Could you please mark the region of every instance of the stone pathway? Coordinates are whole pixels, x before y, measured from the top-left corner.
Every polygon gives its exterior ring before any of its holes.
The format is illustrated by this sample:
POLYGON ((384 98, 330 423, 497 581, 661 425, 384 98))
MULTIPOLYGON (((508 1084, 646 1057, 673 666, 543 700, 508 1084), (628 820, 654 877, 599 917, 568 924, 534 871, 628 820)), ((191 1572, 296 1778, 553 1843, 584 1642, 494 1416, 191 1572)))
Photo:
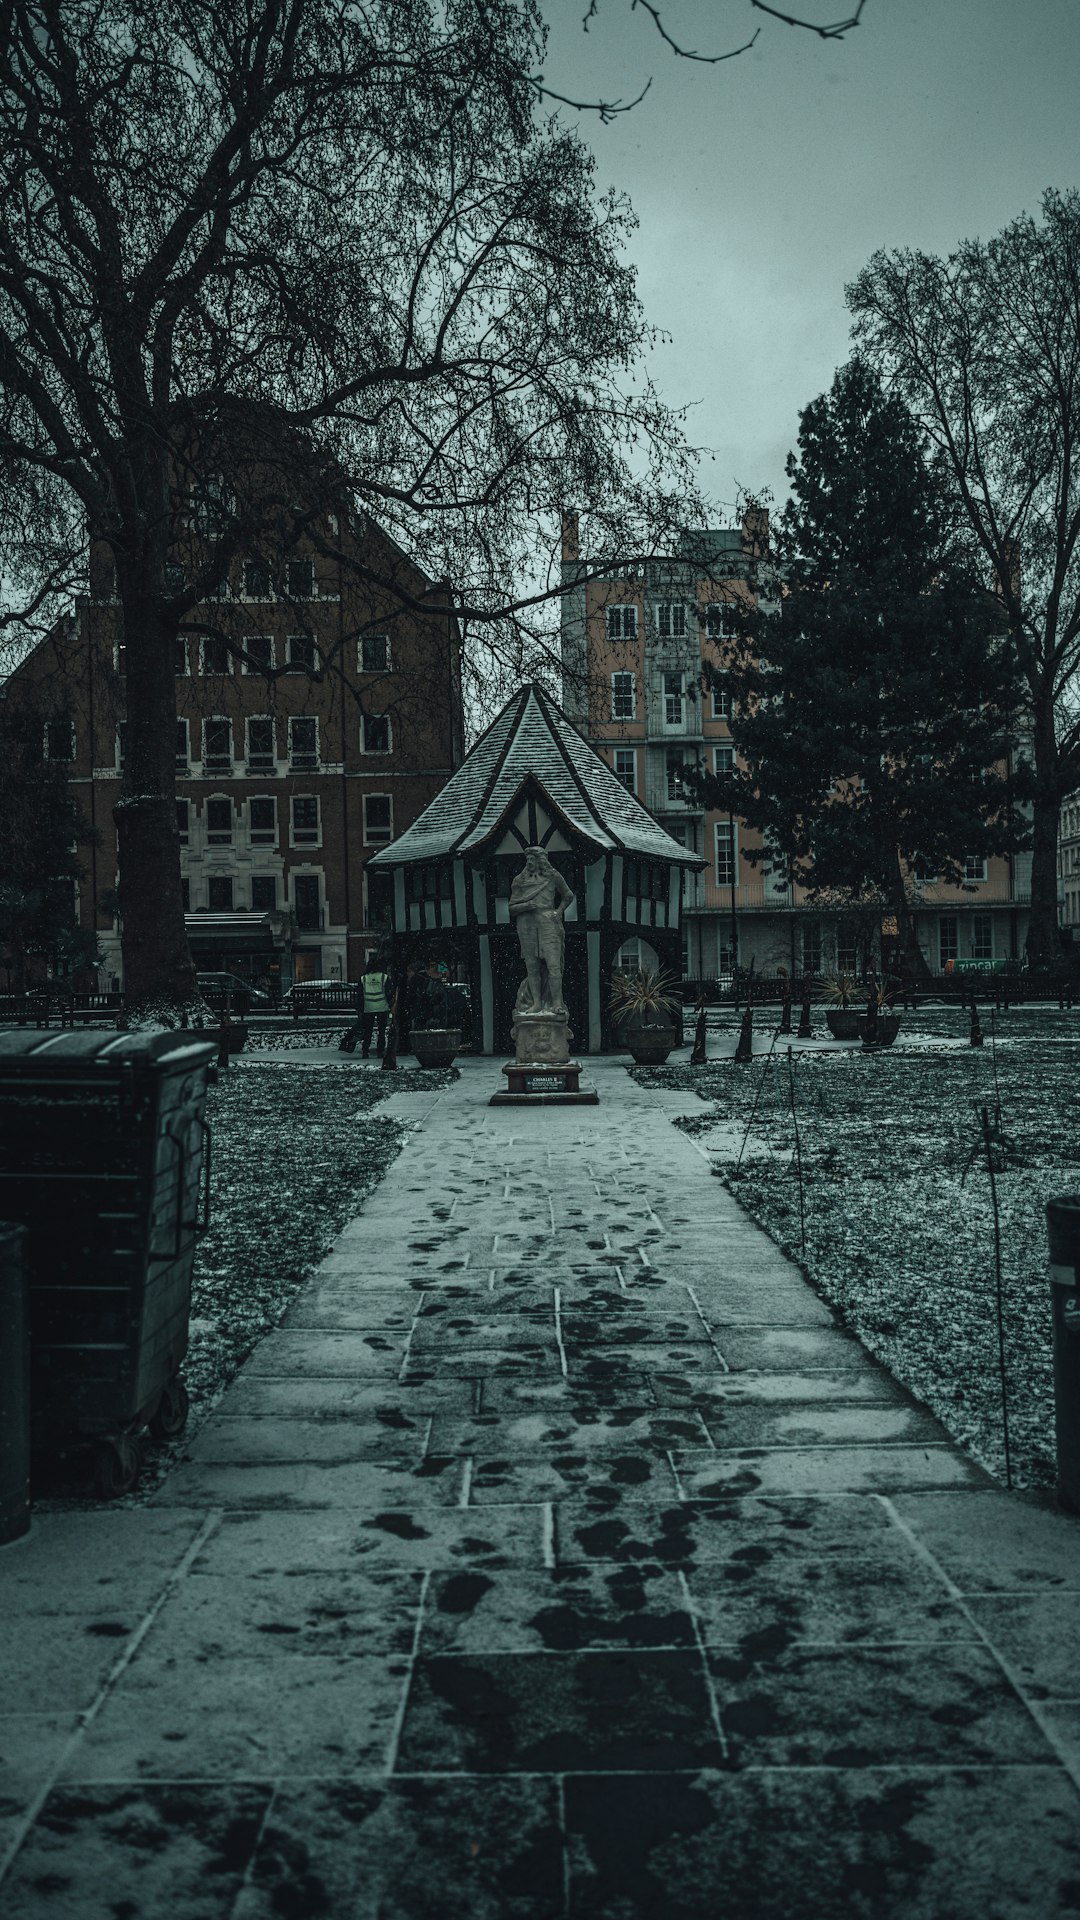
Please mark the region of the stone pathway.
POLYGON ((1080 1911, 1080 1524, 998 1490, 844 1333, 797 1271, 740 1210, 669 1116, 698 1103, 642 1091, 616 1062, 589 1062, 598 1109, 489 1109, 499 1063, 472 1060, 445 1093, 395 1096, 391 1109, 417 1128, 391 1174, 221 1402, 149 1509, 41 1515, 28 1539, 0 1555, 0 1911, 24 1920, 556 1920, 883 1920, 1039 1920, 1080 1911))

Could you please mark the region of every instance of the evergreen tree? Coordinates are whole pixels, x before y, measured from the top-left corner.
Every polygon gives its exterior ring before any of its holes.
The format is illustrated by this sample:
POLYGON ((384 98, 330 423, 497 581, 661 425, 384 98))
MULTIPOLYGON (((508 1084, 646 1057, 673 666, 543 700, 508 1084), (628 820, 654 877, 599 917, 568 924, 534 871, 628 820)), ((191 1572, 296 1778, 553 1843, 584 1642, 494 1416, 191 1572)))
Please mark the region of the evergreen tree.
POLYGON ((764 834, 767 860, 781 859, 813 898, 877 904, 896 917, 902 948, 915 960, 911 876, 921 872, 960 882, 966 855, 984 856, 1016 846, 1019 827, 1007 770, 1009 716, 1019 695, 1000 603, 975 576, 945 479, 925 458, 918 428, 901 400, 888 394, 868 367, 854 359, 801 415, 798 454, 788 458, 792 495, 779 523, 775 552, 777 597, 746 616, 725 676, 734 698, 731 724, 737 763, 733 773, 703 778, 706 805, 737 814, 764 834))

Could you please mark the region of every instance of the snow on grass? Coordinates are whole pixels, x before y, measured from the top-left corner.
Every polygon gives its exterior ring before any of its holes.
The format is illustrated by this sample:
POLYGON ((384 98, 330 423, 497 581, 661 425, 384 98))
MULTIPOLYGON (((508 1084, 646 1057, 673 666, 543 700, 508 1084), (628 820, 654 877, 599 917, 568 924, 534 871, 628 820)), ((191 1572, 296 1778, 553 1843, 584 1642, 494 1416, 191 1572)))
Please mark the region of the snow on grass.
POLYGON ((904 1029, 910 1043, 925 1029, 925 1051, 805 1053, 794 1058, 795 1096, 803 1170, 805 1254, 802 1247, 788 1060, 781 1040, 767 1069, 768 1032, 758 1035, 759 1052, 748 1067, 730 1061, 636 1072, 643 1083, 693 1089, 718 1109, 684 1122, 747 1210, 805 1270, 822 1295, 898 1378, 933 1409, 952 1434, 997 1476, 1004 1475, 992 1212, 979 1109, 985 1104, 999 1141, 994 1149, 1001 1222, 1008 1405, 1014 1484, 1051 1486, 1055 1478, 1050 1304, 1047 1277, 1046 1200, 1080 1189, 1080 1016, 1049 1009, 999 1014, 992 1047, 989 1014, 982 1014, 987 1040, 983 1049, 937 1049, 934 1036, 967 1032, 966 1015, 909 1014, 904 1029), (759 1104, 737 1178, 735 1163, 756 1097, 759 1104))

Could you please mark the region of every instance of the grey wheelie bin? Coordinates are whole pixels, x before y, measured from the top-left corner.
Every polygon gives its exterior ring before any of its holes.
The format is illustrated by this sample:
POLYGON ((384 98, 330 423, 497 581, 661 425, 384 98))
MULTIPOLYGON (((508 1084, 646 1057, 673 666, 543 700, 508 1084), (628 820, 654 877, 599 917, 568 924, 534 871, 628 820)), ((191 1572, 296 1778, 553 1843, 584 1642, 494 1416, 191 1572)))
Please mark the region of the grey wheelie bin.
POLYGON ((183 1432, 189 1402, 179 1371, 187 1350, 192 1266, 196 1239, 209 1221, 210 1136, 205 1117, 207 1077, 216 1049, 189 1033, 11 1032, 0 1035, 0 1218, 25 1225, 31 1353, 31 1437, 34 1454, 57 1453, 89 1440, 96 1447, 95 1484, 105 1497, 127 1492, 136 1484, 142 1460, 141 1433, 162 1441, 183 1432))

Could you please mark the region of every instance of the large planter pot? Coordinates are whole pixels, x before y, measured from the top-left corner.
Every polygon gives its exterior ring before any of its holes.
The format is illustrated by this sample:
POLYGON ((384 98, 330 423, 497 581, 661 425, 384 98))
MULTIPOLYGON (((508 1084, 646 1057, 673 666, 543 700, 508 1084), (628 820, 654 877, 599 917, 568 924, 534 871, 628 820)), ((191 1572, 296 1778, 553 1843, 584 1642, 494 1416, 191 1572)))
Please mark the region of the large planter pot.
POLYGON ((677 1041, 676 1028, 669 1026, 639 1027, 624 1026, 618 1030, 616 1037, 619 1045, 629 1050, 636 1064, 649 1066, 664 1064, 677 1041))
MULTIPOLYGON (((895 1040, 900 1029, 901 1019, 900 1014, 879 1014, 877 1022, 877 1044, 883 1047, 890 1046, 895 1040)), ((868 1021, 865 1013, 857 1016, 859 1028, 858 1037, 866 1043, 868 1029, 868 1021)))
POLYGON ((853 1008, 834 1008, 826 1010, 825 1016, 827 1025, 833 1038, 842 1041, 854 1041, 861 1038, 861 1027, 866 1017, 853 1008))
POLYGON ((409 1044, 422 1068, 438 1068, 450 1065, 461 1046, 462 1034, 460 1029, 440 1028, 421 1029, 415 1028, 410 1031, 409 1044))

